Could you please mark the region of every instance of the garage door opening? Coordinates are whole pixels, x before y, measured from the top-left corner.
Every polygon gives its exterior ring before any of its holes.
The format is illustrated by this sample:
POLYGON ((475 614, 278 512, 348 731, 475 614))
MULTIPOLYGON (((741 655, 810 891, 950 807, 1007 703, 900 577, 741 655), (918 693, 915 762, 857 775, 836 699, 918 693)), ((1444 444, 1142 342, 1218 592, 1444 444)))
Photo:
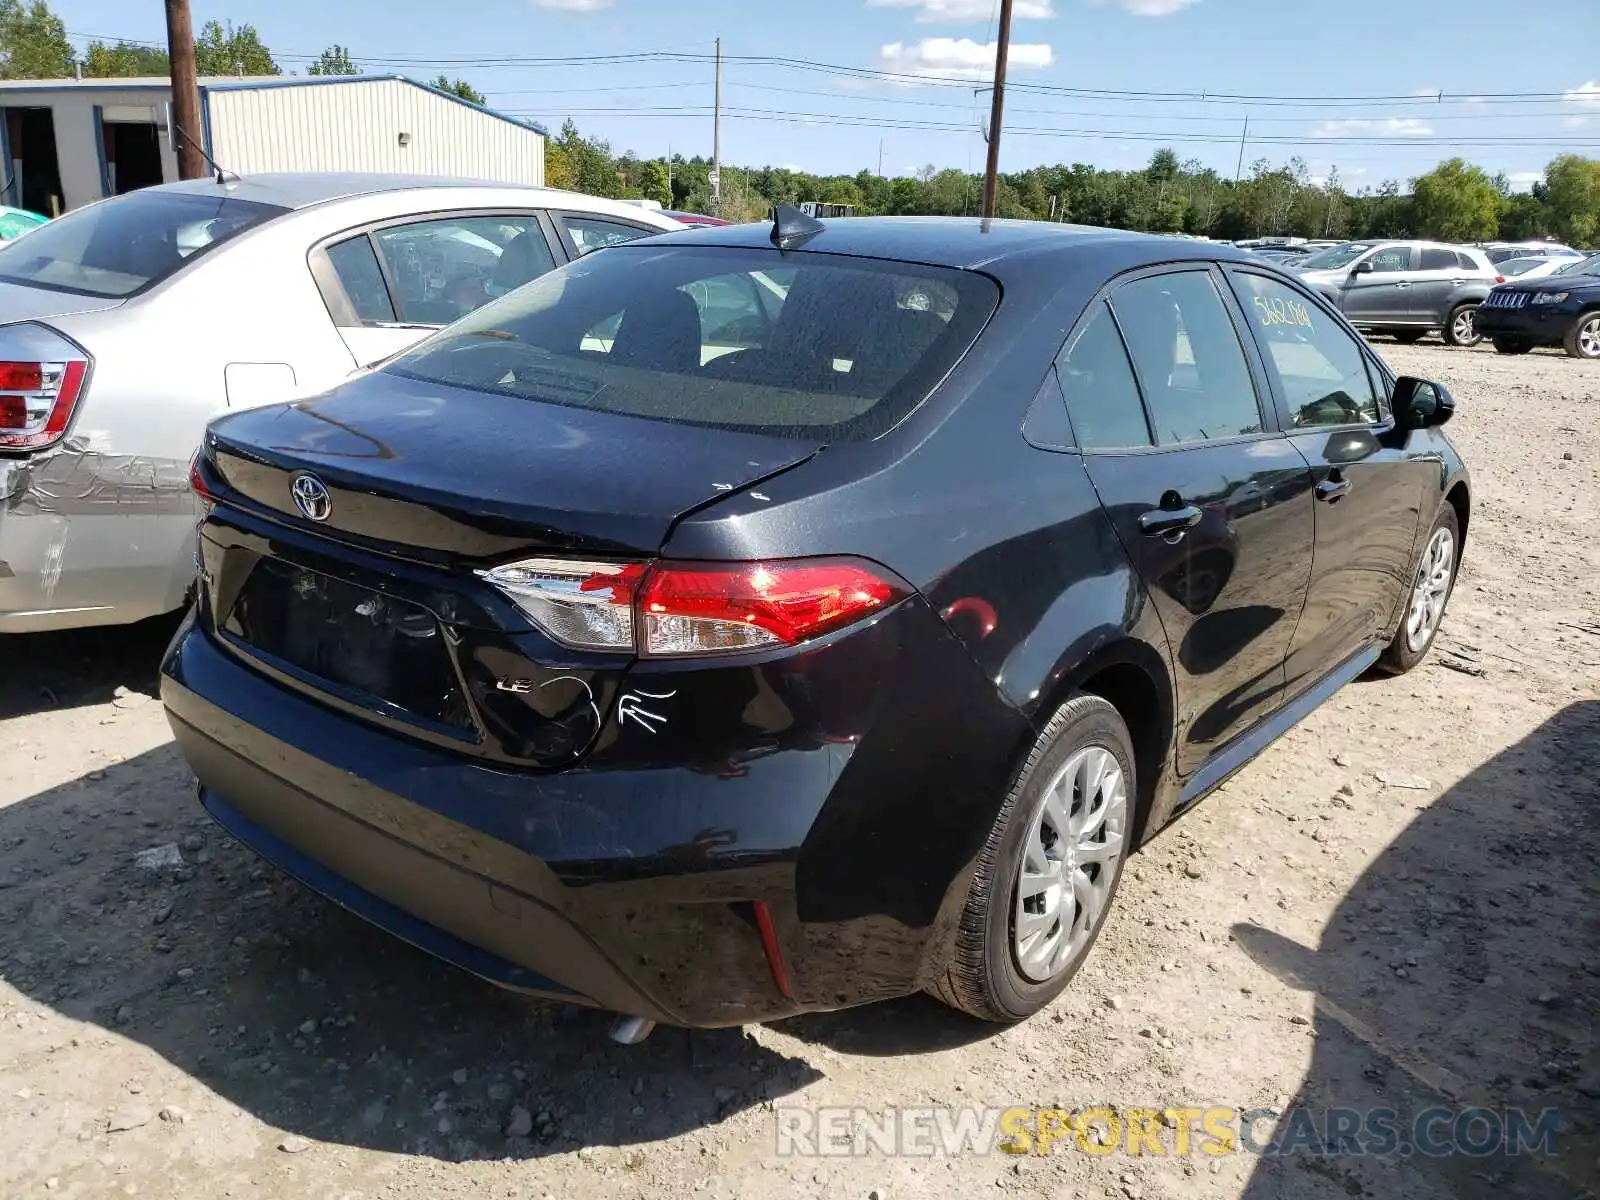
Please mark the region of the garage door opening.
POLYGON ((4 110, 11 161, 5 163, 6 172, 4 196, 6 203, 54 217, 60 215, 64 206, 52 109, 9 107, 4 110))
POLYGON ((155 123, 103 119, 102 126, 109 194, 116 195, 163 183, 159 130, 155 123))

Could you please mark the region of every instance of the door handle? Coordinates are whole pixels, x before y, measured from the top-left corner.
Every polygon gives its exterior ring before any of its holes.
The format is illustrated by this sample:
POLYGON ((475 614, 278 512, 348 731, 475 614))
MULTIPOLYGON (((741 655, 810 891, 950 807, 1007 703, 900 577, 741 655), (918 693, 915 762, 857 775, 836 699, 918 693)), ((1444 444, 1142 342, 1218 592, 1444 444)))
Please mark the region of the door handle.
POLYGON ((1317 499, 1331 504, 1335 503, 1350 492, 1352 485, 1348 478, 1335 478, 1331 476, 1318 483, 1315 490, 1317 499))
POLYGON ((1394 286, 1400 289, 1404 289, 1410 287, 1409 281, 1401 280, 1396 282, 1394 286))
POLYGON ((1176 508, 1157 508, 1144 513, 1137 519, 1142 534, 1153 537, 1158 536, 1166 537, 1170 541, 1177 541, 1189 529, 1199 524, 1204 516, 1203 510, 1193 504, 1176 508))

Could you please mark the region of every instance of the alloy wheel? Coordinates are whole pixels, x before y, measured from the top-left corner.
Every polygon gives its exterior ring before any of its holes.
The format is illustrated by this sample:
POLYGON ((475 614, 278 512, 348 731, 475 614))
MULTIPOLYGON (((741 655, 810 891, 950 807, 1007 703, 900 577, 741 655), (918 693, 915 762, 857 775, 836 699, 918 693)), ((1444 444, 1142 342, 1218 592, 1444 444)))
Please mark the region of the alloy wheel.
POLYGON ((1029 824, 1014 900, 1013 951, 1019 972, 1033 983, 1047 982, 1071 964, 1084 951, 1108 902, 1127 843, 1127 781, 1116 757, 1106 749, 1091 745, 1075 753, 1051 779, 1029 824))
POLYGON ((1434 533, 1425 550, 1414 589, 1406 624, 1407 644, 1412 653, 1420 653, 1429 644, 1441 621, 1450 590, 1454 565, 1454 538, 1449 528, 1439 528, 1434 533))
POLYGON ((1458 345, 1471 345, 1478 340, 1475 327, 1475 309, 1470 307, 1462 307, 1455 315, 1452 320, 1452 335, 1458 345))
POLYGON ((1579 330, 1577 338, 1578 345, 1583 357, 1592 358, 1600 358, 1600 314, 1586 320, 1579 330))

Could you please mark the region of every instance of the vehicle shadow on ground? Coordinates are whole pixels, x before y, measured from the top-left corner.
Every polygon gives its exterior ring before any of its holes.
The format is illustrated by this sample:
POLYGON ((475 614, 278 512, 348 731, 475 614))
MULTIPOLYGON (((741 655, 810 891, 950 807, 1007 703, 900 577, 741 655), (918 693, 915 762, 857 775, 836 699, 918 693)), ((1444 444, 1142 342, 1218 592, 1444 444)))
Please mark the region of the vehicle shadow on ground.
POLYGON ((180 622, 181 613, 173 613, 130 625, 25 635, 0 635, 0 719, 112 701, 118 687, 156 697, 161 654, 180 622))
MULTIPOLYGON (((711 1125, 732 1113, 779 1099, 819 1077, 812 1067, 767 1049, 738 1031, 659 1030, 641 1046, 621 1047, 606 1041, 607 1015, 511 994, 434 960, 363 923, 266 866, 211 824, 194 798, 192 775, 171 744, 0 809, 0 975, 33 1000, 147 1046, 206 1087, 271 1126, 308 1139, 451 1160, 530 1158, 592 1146, 632 1146, 711 1125), (137 851, 176 842, 184 865, 150 869, 134 863, 137 851)), ((81 1132, 104 1143, 107 1114, 81 1132)))
MULTIPOLYGON (((1308 1149, 1260 1159, 1244 1194, 1250 1200, 1338 1197, 1570 1200, 1600 1182, 1600 702, 1575 703, 1431 802, 1348 891, 1313 949, 1253 924, 1235 925, 1234 936, 1260 966, 1316 998, 1315 1051, 1304 1083, 1277 1125, 1277 1140, 1308 1149), (1541 1111, 1554 1110, 1555 1154, 1482 1153, 1357 1155, 1325 1153, 1330 1107, 1365 1113, 1390 1109, 1399 1142, 1408 1143, 1424 1113, 1445 1110, 1423 1129, 1435 1145, 1458 1129, 1469 1145, 1489 1151, 1492 1122, 1452 1123, 1464 1109, 1522 1110, 1536 1129, 1541 1111)), ((1265 1142, 1272 1123, 1263 1120, 1256 1135, 1265 1142)))

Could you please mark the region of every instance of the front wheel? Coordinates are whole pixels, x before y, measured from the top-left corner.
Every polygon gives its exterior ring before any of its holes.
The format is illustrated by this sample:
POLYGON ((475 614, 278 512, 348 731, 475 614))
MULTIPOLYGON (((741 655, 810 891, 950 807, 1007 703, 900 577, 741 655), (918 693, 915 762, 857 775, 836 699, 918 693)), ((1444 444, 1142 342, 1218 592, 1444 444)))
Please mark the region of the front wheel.
POLYGON ((1444 340, 1449 346, 1468 347, 1475 345, 1482 339, 1476 328, 1475 317, 1478 305, 1475 303, 1459 304, 1449 312, 1442 332, 1444 340))
POLYGON ((1600 311, 1582 314, 1573 324, 1564 337, 1564 348, 1570 357, 1588 359, 1600 359, 1600 311))
POLYGON ((1405 614, 1393 639, 1380 658, 1378 667, 1391 674, 1401 674, 1409 671, 1422 661, 1431 647, 1453 590, 1459 563, 1460 531, 1455 508, 1447 502, 1441 506, 1424 547, 1405 614))
POLYGON ((946 1004, 985 1020, 1009 1023, 1027 1019, 1058 995, 1083 963, 1105 920, 1131 845, 1136 788, 1134 759, 1129 731, 1115 708, 1099 696, 1075 694, 1056 712, 1035 743, 1003 805, 983 849, 944 969, 930 991, 946 1004))
POLYGON ((1517 355, 1529 353, 1533 347, 1531 342, 1520 339, 1507 337, 1493 339, 1493 345, 1496 352, 1503 355, 1517 355))

